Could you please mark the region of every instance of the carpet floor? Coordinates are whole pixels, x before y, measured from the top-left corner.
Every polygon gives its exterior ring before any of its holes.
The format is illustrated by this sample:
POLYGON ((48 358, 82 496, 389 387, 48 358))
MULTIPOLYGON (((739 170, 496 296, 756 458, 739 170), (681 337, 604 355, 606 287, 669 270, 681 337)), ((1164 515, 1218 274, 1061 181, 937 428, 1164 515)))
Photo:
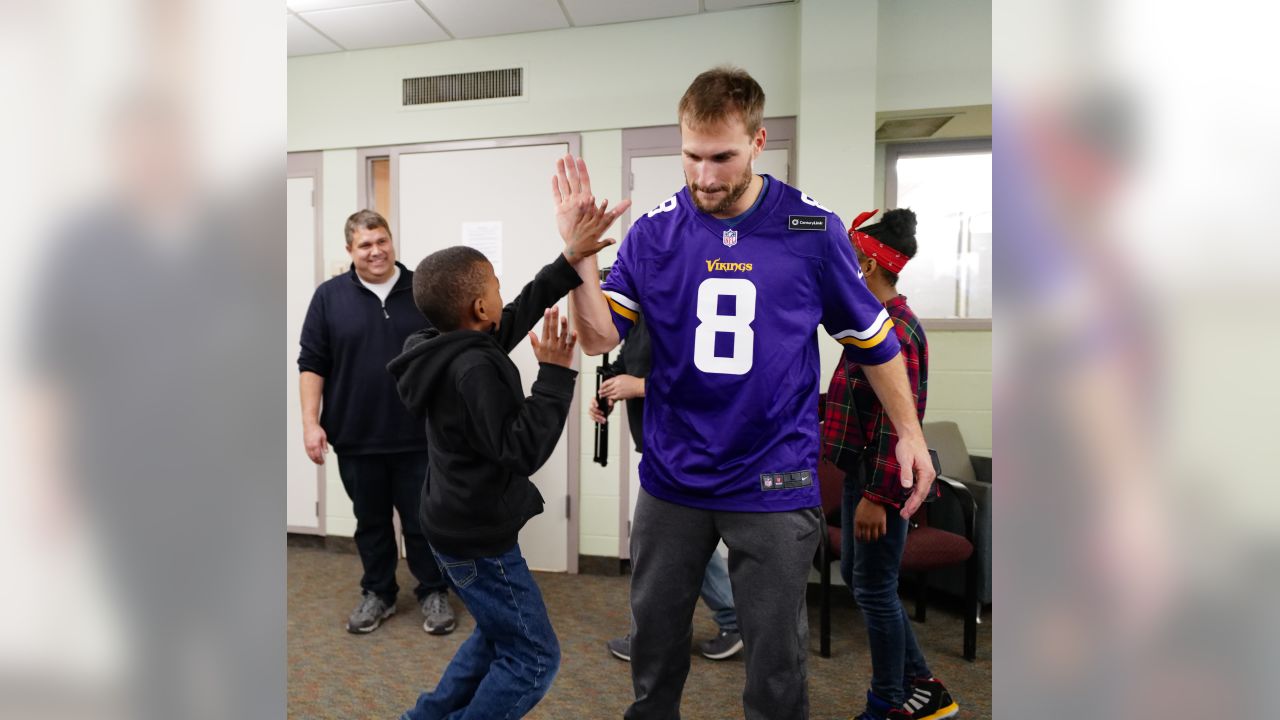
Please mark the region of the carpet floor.
MULTIPOLYGON (((360 559, 356 555, 316 548, 288 547, 288 717, 292 720, 396 719, 437 681, 453 654, 475 626, 458 598, 450 596, 459 619, 457 631, 441 638, 422 631, 422 616, 410 591, 414 583, 403 562, 397 571, 401 591, 396 614, 370 635, 353 635, 345 631, 345 618, 359 600, 360 559)), ((562 647, 562 666, 549 692, 527 717, 546 720, 621 718, 633 696, 628 665, 609 654, 604 642, 628 631, 628 577, 535 573, 562 647)), ((847 718, 860 711, 871 672, 863 622, 848 592, 833 587, 832 658, 819 657, 818 604, 811 599, 809 677, 811 718, 847 718)), ((991 718, 991 616, 985 615, 979 628, 977 661, 968 663, 961 656, 962 623, 954 609, 930 607, 928 622, 913 626, 933 673, 945 682, 961 706, 959 718, 991 718)), ((742 719, 741 694, 745 677, 741 656, 720 662, 705 659, 691 648, 693 659, 682 702, 682 716, 689 720, 742 719)), ((693 620, 695 643, 714 635, 717 628, 701 602, 693 620)))

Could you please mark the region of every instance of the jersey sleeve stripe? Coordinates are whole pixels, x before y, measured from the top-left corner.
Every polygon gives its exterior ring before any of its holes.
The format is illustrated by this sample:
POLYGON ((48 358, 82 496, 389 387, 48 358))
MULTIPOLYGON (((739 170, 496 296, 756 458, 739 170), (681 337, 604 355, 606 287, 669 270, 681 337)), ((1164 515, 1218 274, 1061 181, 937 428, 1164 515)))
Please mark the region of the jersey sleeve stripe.
POLYGON ((630 310, 634 313, 639 311, 639 304, 616 291, 612 290, 607 290, 604 294, 613 301, 625 308, 630 310))
POLYGON ((841 342, 850 337, 863 340, 874 337, 883 333, 884 323, 890 319, 887 310, 882 309, 867 329, 860 331, 851 329, 832 334, 833 338, 841 342))
POLYGON ((606 298, 612 311, 616 314, 634 323, 637 319, 638 313, 624 306, 612 297, 607 295, 606 298))
POLYGON ((880 344, 888 335, 893 325, 893 321, 887 319, 877 334, 871 338, 865 340, 854 337, 848 337, 837 339, 841 344, 852 345, 865 349, 874 347, 880 344))

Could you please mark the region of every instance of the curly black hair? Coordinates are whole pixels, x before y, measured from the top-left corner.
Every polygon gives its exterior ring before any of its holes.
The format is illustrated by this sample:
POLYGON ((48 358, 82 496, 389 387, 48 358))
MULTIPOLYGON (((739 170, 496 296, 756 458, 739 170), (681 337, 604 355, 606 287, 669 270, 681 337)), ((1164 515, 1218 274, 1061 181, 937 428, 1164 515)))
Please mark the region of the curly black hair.
MULTIPOLYGON (((914 212, 908 208, 887 210, 878 223, 858 228, 860 232, 868 234, 886 245, 910 258, 915 256, 918 249, 916 237, 917 218, 914 212)), ((896 285, 899 275, 881 267, 890 285, 896 285)))
POLYGON ((434 327, 443 332, 455 331, 462 325, 466 309, 476 298, 483 295, 489 261, 482 253, 470 247, 454 246, 430 254, 419 263, 413 276, 413 297, 416 306, 434 327))

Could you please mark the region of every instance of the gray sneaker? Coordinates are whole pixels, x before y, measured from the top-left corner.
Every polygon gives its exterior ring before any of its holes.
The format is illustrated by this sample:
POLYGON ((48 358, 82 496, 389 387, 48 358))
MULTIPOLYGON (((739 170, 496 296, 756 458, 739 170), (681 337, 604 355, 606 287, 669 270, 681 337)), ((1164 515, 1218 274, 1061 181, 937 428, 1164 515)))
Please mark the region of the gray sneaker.
POLYGON ((445 635, 453 632, 456 627, 456 617, 454 611, 450 605, 445 591, 438 591, 429 594, 423 599, 421 605, 422 611, 426 618, 423 625, 424 632, 435 635, 445 635))
POLYGON ((708 659, 717 660, 725 660, 737 655, 743 648, 743 642, 741 634, 737 631, 726 630, 722 629, 717 636, 700 644, 701 654, 708 659))
POLYGON ((371 632, 379 627, 383 620, 396 613, 395 605, 386 603, 382 598, 372 593, 365 593, 359 604, 353 611, 348 619, 347 630, 352 633, 362 634, 371 632))
POLYGON ((624 661, 630 662, 630 634, 621 638, 617 638, 607 641, 607 648, 614 656, 624 661))

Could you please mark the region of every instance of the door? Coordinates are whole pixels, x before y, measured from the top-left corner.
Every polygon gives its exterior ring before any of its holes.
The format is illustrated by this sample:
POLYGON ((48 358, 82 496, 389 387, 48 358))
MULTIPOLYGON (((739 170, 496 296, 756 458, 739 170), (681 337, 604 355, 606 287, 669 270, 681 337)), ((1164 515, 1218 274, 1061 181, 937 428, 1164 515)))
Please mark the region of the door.
MULTIPOLYGON (((568 141, 539 144, 430 151, 401 151, 393 170, 398 181, 397 205, 399 254, 403 263, 412 269, 426 254, 458 244, 474 246, 489 257, 499 278, 503 300, 509 303, 543 266, 552 261, 564 247, 556 228, 549 181, 554 172, 555 160, 571 150, 568 141)), ((578 400, 576 394, 567 425, 549 461, 531 478, 547 502, 543 513, 530 521, 520 533, 521 548, 531 569, 547 571, 576 571, 576 528, 569 523, 571 483, 577 476, 578 400)), ((512 353, 527 396, 539 370, 527 338, 512 353)), ((561 313, 567 313, 567 301, 560 301, 561 313)))
POLYGON ((322 469, 307 458, 303 448, 299 387, 298 357, 300 332, 311 297, 320 279, 320 161, 320 153, 289 154, 287 180, 286 280, 287 314, 286 349, 287 389, 287 532, 323 534, 321 505, 323 481, 322 469))

